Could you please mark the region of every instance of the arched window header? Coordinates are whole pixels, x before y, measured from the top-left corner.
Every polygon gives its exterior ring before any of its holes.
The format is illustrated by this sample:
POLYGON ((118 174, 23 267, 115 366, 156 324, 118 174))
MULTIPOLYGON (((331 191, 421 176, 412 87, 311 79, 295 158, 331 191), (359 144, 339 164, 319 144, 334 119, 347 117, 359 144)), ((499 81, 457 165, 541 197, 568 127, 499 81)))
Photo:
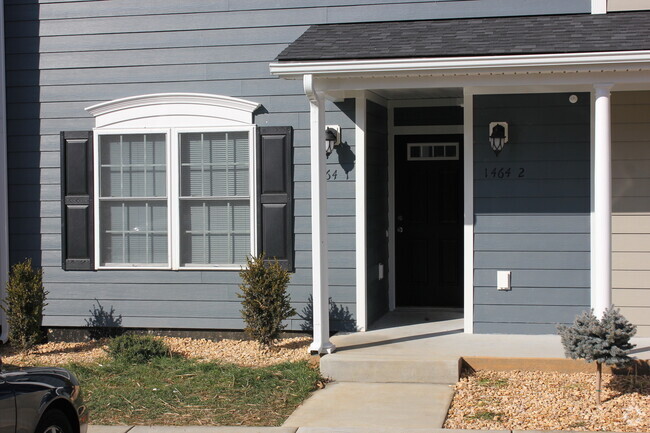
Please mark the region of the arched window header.
POLYGON ((95 117, 95 128, 107 129, 140 128, 157 128, 172 124, 178 127, 218 127, 244 125, 251 125, 253 121, 253 113, 261 104, 241 99, 218 95, 191 93, 160 93, 123 98, 87 107, 86 110, 95 117))

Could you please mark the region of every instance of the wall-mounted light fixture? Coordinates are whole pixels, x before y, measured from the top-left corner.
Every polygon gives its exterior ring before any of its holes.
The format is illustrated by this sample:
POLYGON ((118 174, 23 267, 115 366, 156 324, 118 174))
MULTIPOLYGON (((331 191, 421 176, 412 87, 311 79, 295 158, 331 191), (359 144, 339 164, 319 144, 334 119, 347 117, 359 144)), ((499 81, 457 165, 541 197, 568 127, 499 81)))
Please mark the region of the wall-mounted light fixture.
POLYGON ((341 129, 339 125, 326 125, 325 135, 326 147, 326 155, 328 156, 334 151, 334 147, 338 146, 341 142, 341 129))
POLYGON ((498 156, 504 146, 508 141, 508 122, 491 122, 489 125, 489 137, 490 145, 496 156, 498 156))

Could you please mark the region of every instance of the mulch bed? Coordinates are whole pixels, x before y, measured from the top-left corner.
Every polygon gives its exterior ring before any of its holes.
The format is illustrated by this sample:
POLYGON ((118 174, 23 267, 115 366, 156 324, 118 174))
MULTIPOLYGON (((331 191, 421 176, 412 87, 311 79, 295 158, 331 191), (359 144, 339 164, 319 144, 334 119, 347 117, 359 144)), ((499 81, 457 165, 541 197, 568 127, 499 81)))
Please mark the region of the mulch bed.
POLYGON ((563 430, 588 431, 650 432, 650 376, 637 376, 603 375, 602 405, 598 406, 595 400, 595 374, 579 373, 559 373, 516 371, 487 371, 483 370, 463 377, 455 387, 455 394, 444 427, 458 429, 563 430))
MULTIPOLYGON (((308 337, 299 337, 283 339, 272 350, 261 348, 257 342, 246 340, 227 340, 214 341, 202 339, 164 337, 158 337, 166 343, 173 353, 188 358, 198 359, 204 361, 220 361, 246 367, 260 367, 310 359, 307 347, 312 340, 308 337)), ((58 366, 70 363, 92 363, 107 357, 107 341, 71 342, 52 342, 36 346, 30 353, 20 353, 8 346, 0 345, 0 354, 5 364, 19 366, 58 366)))

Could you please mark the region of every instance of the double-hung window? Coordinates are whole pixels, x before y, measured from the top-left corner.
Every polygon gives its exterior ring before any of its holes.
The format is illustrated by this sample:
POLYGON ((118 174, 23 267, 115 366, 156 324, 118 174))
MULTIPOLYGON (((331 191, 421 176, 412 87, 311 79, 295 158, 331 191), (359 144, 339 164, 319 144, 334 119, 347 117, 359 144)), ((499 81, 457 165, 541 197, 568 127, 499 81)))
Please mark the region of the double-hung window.
POLYGON ((143 97, 152 112, 146 119, 137 117, 145 104, 139 101, 129 110, 119 107, 121 121, 103 125, 98 115, 99 127, 95 128, 95 247, 96 267, 101 268, 130 268, 135 267, 168 269, 211 268, 238 269, 255 250, 255 173, 253 169, 255 128, 250 121, 242 121, 247 113, 249 117, 258 104, 222 97, 219 106, 201 104, 191 98, 160 98, 160 94, 143 97), (167 109, 156 115, 156 106, 150 99, 159 99, 167 109))
POLYGON ((205 264, 244 264, 246 256, 251 250, 251 206, 250 133, 246 131, 228 131, 226 132, 191 132, 179 134, 180 150, 180 192, 179 196, 180 258, 180 266, 199 266, 205 264))

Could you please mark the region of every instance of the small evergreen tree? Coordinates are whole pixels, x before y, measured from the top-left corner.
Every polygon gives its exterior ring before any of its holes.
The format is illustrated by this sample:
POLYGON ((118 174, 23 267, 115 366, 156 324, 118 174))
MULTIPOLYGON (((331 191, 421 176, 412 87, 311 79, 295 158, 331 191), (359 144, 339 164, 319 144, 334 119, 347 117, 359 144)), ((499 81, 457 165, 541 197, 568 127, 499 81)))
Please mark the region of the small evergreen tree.
POLYGON ((268 263, 264 263, 264 253, 259 256, 247 258, 247 265, 240 273, 242 280, 240 287, 242 293, 238 293, 238 297, 243 299, 241 312, 246 325, 246 333, 262 345, 269 347, 279 338, 281 332, 286 326, 281 322, 296 314, 295 309, 291 307, 287 288, 290 278, 290 273, 275 260, 268 263))
POLYGON ((7 316, 9 331, 9 339, 12 345, 23 351, 28 350, 42 341, 43 334, 41 328, 43 307, 47 305, 45 302, 47 293, 44 289, 42 281, 42 269, 33 270, 31 258, 16 264, 11 269, 6 287, 6 299, 1 307, 7 316))
POLYGON ((635 346, 629 342, 636 332, 636 326, 632 324, 621 315, 619 310, 612 308, 608 308, 600 320, 594 315, 593 310, 587 311, 576 317, 574 324, 570 326, 559 325, 558 329, 565 351, 566 356, 573 359, 583 359, 589 363, 596 362, 597 369, 596 386, 596 401, 599 406, 601 402, 602 364, 621 366, 632 361, 626 352, 635 346))

